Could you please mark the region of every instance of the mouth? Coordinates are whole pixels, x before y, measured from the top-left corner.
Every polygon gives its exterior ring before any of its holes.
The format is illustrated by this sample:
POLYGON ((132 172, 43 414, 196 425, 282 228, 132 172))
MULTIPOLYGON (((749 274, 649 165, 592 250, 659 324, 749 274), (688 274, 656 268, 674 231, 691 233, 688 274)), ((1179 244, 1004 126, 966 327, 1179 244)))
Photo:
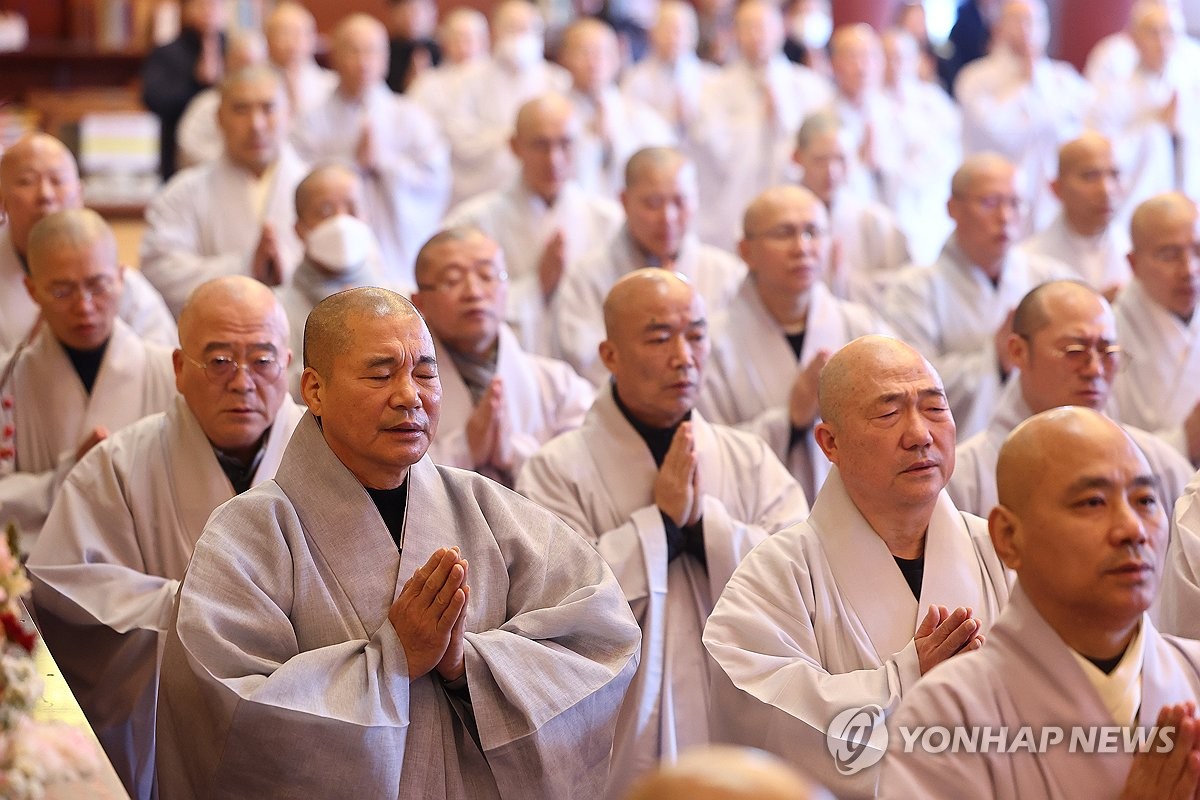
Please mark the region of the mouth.
POLYGON ((1148 579, 1153 577, 1155 570, 1153 564, 1148 562, 1139 560, 1125 563, 1115 568, 1108 570, 1108 574, 1121 578, 1129 579, 1138 581, 1148 579))
POLYGON ((385 428, 383 432, 395 436, 410 438, 419 436, 425 434, 425 426, 417 422, 414 421, 410 422, 403 422, 396 425, 385 428))
POLYGON ((903 474, 924 475, 934 473, 939 467, 939 462, 932 459, 923 459, 916 462, 903 470, 903 474))

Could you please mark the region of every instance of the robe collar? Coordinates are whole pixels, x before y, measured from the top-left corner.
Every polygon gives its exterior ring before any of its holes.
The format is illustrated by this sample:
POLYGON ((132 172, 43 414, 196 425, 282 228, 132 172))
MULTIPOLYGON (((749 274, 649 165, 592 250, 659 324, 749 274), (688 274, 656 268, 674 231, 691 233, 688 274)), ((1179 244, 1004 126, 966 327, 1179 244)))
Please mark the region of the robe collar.
MULTIPOLYGON (((658 259, 651 256, 635 242, 625 221, 612 240, 610 248, 612 262, 617 269, 616 276, 620 276, 637 269, 662 266, 658 259)), ((698 269, 700 242, 693 232, 688 232, 682 238, 672 269, 695 282, 698 269)))

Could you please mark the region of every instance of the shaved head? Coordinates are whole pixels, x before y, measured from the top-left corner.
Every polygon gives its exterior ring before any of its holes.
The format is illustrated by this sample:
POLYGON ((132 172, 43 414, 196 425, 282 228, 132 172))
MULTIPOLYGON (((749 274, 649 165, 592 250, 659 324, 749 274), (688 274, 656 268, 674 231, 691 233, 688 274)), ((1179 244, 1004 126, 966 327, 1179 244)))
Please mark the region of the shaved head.
POLYGON ((75 159, 63 143, 49 134, 33 133, 22 137, 0 157, 0 208, 7 217, 10 238, 18 253, 25 254, 30 230, 37 221, 52 212, 82 207, 82 188, 75 159))
POLYGON ((841 131, 841 124, 836 114, 828 111, 820 111, 809 115, 804 120, 797 134, 796 148, 802 151, 808 148, 815 139, 830 133, 836 134, 841 131))
POLYGON ((570 100, 562 94, 550 93, 526 102, 519 108, 515 122, 514 130, 517 137, 524 137, 529 135, 531 129, 539 125, 542 119, 550 117, 573 117, 575 112, 574 107, 570 100))
POLYGON ((352 322, 361 319, 379 319, 387 317, 414 318, 421 321, 421 316, 412 303, 396 292, 376 287, 360 287, 334 294, 319 303, 308 316, 304 329, 303 346, 303 365, 323 376, 328 376, 333 360, 345 351, 351 340, 352 322))
POLYGON ((626 800, 807 800, 820 796, 795 769, 778 758, 763 751, 725 746, 710 746, 691 749, 682 755, 675 763, 664 766, 636 783, 626 800))
POLYGON ((970 194, 976 184, 992 176, 999 174, 1011 175, 1016 171, 1011 161, 998 153, 992 152, 984 152, 967 157, 953 175, 951 183, 951 193, 955 196, 964 196, 970 194))
POLYGON ((851 401, 864 396, 864 391, 877 374, 900 367, 922 367, 937 379, 937 374, 933 367, 916 349, 898 339, 881 335, 868 335, 854 340, 837 351, 821 371, 818 386, 818 401, 821 419, 834 425, 839 424, 843 412, 851 401))
POLYGON ((441 265, 436 257, 437 251, 441 245, 450 242, 460 242, 479 237, 490 240, 486 233, 478 227, 472 224, 463 224, 441 230, 432 236, 421 248, 416 256, 414 281, 420 286, 427 283, 434 278, 434 273, 441 265))
POLYGON ((1088 131, 1061 146, 1058 155, 1058 169, 1059 175, 1080 170, 1089 162, 1097 156, 1107 154, 1111 156, 1112 146, 1109 140, 1104 136, 1094 131, 1088 131))
POLYGON ((99 214, 90 209, 72 209, 51 214, 37 223, 30 232, 28 247, 29 272, 32 278, 39 278, 42 265, 55 251, 68 248, 82 250, 100 248, 102 260, 115 266, 117 262, 117 250, 115 237, 110 227, 99 214))
MULTIPOLYGON (((260 281, 245 275, 233 275, 210 280, 196 288, 189 296, 178 318, 179 339, 185 349, 189 349, 189 344, 206 335, 206 317, 214 311, 225 313, 230 309, 245 309, 248 316, 261 319, 278 332, 280 341, 286 345, 289 334, 289 322, 273 291, 260 281)), ((201 352, 202 348, 192 348, 191 352, 201 352)))
POLYGON ((1013 324, 1013 333, 1026 338, 1034 336, 1048 325, 1054 317, 1054 311, 1064 306, 1081 302, 1092 306, 1104 298, 1099 292, 1084 282, 1072 279, 1051 281, 1041 284, 1030 291, 1023 297, 1014 311, 1013 324))
POLYGON ((1132 215, 1130 232, 1134 250, 1154 246, 1156 233, 1162 225, 1195 218, 1197 214, 1197 205, 1186 195, 1179 192, 1171 192, 1153 196, 1140 204, 1132 215))
POLYGON ((626 187, 634 186, 645 174, 660 170, 674 170, 689 162, 686 156, 673 147, 648 147, 637 151, 629 159, 626 164, 624 178, 626 187))
POLYGON ((294 196, 294 201, 297 217, 305 218, 313 211, 312 205, 320 199, 322 189, 332 183, 352 184, 356 187, 355 194, 361 195, 361 179, 356 170, 344 163, 336 162, 317 166, 297 185, 294 196))
POLYGON ((674 291, 684 290, 693 295, 695 290, 691 283, 679 273, 657 268, 644 268, 630 272, 617 281, 606 297, 603 307, 606 336, 611 339, 618 335, 626 328, 639 323, 640 305, 644 298, 654 296, 665 296, 674 291))
POLYGON ((806 208, 821 208, 816 214, 821 221, 826 221, 826 212, 818 197, 808 189, 801 186, 783 185, 767 189, 753 199, 744 212, 742 226, 744 236, 753 235, 769 224, 767 220, 774 217, 775 210, 782 206, 802 206, 806 208))

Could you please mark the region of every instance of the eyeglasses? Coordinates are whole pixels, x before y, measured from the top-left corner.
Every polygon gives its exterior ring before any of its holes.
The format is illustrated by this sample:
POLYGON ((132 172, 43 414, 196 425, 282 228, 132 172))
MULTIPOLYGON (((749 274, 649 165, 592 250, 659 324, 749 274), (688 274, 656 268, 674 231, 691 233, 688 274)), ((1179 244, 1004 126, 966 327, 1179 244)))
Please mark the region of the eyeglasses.
POLYGON ((811 224, 807 225, 782 224, 760 232, 746 235, 746 239, 765 239, 772 242, 779 243, 791 242, 797 238, 806 243, 811 242, 825 235, 826 231, 819 226, 811 224))
POLYGON ((1164 262, 1176 264, 1184 263, 1189 256, 1200 260, 1200 242, 1193 242, 1188 245, 1167 245, 1156 249, 1153 254, 1155 259, 1164 262))
POLYGON ((95 276, 80 283, 54 282, 46 291, 56 303, 66 304, 74 300, 77 295, 81 295, 85 300, 100 301, 106 300, 115 290, 116 283, 110 276, 95 276))
POLYGON ((1074 343, 1065 345, 1057 349, 1058 354, 1072 369, 1079 370, 1089 366, 1094 355, 1104 370, 1119 369, 1123 364, 1126 354, 1120 345, 1099 341, 1093 344, 1089 343, 1074 343))
POLYGON ((497 283, 507 281, 508 275, 506 271, 493 263, 483 263, 471 269, 456 267, 450 267, 443 271, 433 283, 423 285, 419 287, 422 291, 441 291, 449 293, 459 290, 465 283, 469 275, 473 275, 483 287, 490 288, 497 283))
POLYGON ((992 194, 965 197, 961 198, 974 204, 981 210, 988 213, 994 212, 1002 208, 1013 211, 1017 215, 1023 214, 1026 208, 1024 201, 1015 195, 992 194))
POLYGON ((269 382, 278 378, 282 369, 282 363, 272 354, 265 354, 254 357, 246 363, 241 363, 226 355, 212 355, 203 363, 183 352, 183 356, 191 363, 203 371, 210 382, 223 384, 231 380, 240 369, 245 369, 252 379, 269 382))

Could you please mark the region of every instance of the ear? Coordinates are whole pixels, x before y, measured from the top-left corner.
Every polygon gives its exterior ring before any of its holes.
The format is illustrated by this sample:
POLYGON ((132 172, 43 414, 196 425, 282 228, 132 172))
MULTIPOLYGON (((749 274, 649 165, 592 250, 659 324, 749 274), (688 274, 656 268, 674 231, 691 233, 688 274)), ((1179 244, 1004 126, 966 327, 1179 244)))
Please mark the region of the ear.
POLYGON ((1015 571, 1020 569, 1019 540, 1020 523, 1015 514, 1005 506, 997 505, 990 513, 988 519, 989 532, 995 552, 1006 567, 1015 571))
POLYGON ((821 421, 814 427, 813 432, 814 438, 818 445, 829 461, 835 465, 838 465, 840 456, 836 442, 836 434, 834 428, 827 422, 821 421))
POLYGON ((952 195, 947 201, 946 207, 948 216, 957 223, 960 221, 961 201, 952 195))
POLYGON ((30 276, 27 274, 23 276, 23 283, 28 294, 33 301, 40 306, 35 285, 30 276))
POLYGON ((517 159, 520 160, 519 148, 516 135, 515 133, 509 138, 508 143, 510 150, 517 159))
POLYGON ((178 348, 172 352, 172 360, 175 378, 176 389, 182 394, 182 373, 184 365, 184 359, 182 350, 178 348))
POLYGON ((419 289, 410 295, 410 300, 415 308, 424 316, 426 315, 426 296, 424 292, 419 289))
POLYGON ((749 265, 746 255, 749 249, 749 241, 745 238, 741 238, 737 244, 737 254, 742 261, 748 265, 749 265))
POLYGON ((1127 254, 1126 259, 1130 267, 1131 272, 1134 277, 1140 278, 1138 266, 1135 252, 1131 250, 1132 251, 1127 254))
POLYGON ((598 345, 598 354, 602 363, 610 373, 614 373, 614 368, 617 361, 617 355, 615 349, 609 340, 605 339, 598 345))
POLYGON ((1028 366, 1030 351, 1030 343, 1022 337, 1014 333, 1010 333, 1006 345, 1007 351, 1013 363, 1023 372, 1027 370, 1028 366))
POLYGON ((322 416, 323 398, 323 386, 324 382, 320 375, 311 366, 305 368, 301 376, 300 386, 302 399, 312 414, 318 417, 322 416))
POLYGON ((1056 178, 1050 181, 1049 185, 1055 197, 1061 200, 1061 191, 1060 193, 1061 182, 1059 178, 1056 178))

